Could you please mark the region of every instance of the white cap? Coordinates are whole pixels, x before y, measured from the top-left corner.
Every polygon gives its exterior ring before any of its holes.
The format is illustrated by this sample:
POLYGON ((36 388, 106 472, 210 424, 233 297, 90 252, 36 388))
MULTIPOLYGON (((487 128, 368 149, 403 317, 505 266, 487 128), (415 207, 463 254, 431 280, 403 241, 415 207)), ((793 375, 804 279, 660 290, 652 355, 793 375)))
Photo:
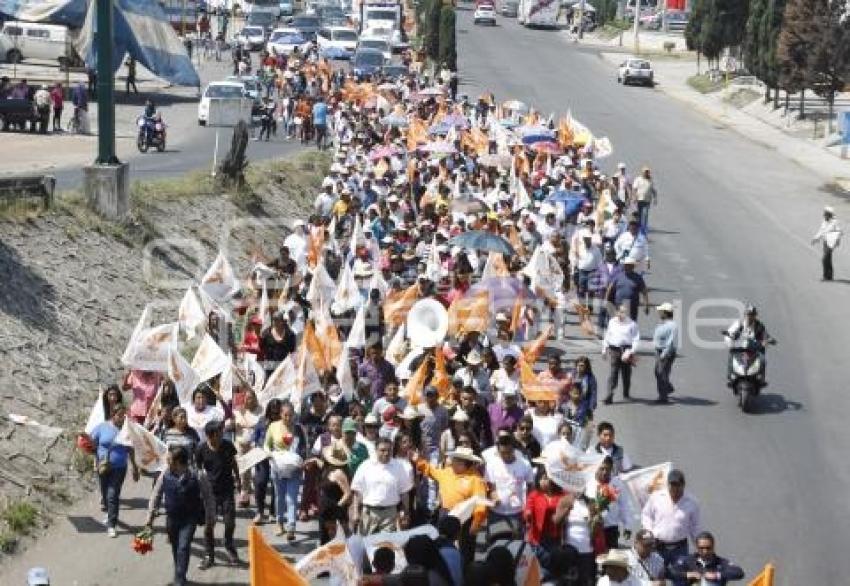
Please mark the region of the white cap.
POLYGON ((624 169, 626 168, 626 164, 622 162, 618 163, 618 168, 620 169, 624 169))
POLYGON ((824 207, 823 211, 831 215, 835 215, 835 212, 833 207, 831 206, 824 206, 824 207))

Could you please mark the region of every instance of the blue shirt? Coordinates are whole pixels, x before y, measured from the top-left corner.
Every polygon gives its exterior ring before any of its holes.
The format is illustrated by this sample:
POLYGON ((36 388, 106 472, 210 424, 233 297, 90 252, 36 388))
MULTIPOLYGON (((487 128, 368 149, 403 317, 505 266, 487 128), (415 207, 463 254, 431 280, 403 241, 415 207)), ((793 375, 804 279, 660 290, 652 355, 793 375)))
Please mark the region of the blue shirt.
POLYGON ((322 126, 326 125, 327 119, 327 105, 323 102, 318 102, 313 105, 312 111, 313 117, 313 124, 322 126))
POLYGON ((618 305, 625 301, 629 301, 633 304, 637 303, 639 299, 639 293, 647 288, 641 275, 635 272, 629 273, 623 272, 616 275, 611 282, 613 289, 614 303, 618 305))
POLYGON ((661 357, 665 358, 676 352, 676 340, 678 336, 678 327, 676 323, 673 319, 669 319, 662 322, 657 325, 653 335, 653 340, 654 348, 661 351, 661 357))
POLYGON ((128 464, 128 460, 129 448, 115 441, 120 431, 111 421, 104 421, 97 426, 92 432, 90 436, 96 447, 96 458, 98 462, 103 461, 108 455, 111 467, 115 469, 126 468, 128 464))

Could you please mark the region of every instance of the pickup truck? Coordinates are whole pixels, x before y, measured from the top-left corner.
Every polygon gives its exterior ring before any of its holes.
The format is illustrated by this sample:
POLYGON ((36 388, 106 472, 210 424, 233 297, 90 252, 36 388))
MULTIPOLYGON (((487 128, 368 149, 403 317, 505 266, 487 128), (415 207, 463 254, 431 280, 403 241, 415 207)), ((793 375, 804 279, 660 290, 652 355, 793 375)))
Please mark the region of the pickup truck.
MULTIPOLYGON (((0 99, 0 130, 5 131, 9 130, 13 125, 20 130, 26 130, 28 125, 35 120, 35 116, 32 104, 24 99, 0 99)), ((31 125, 31 129, 34 129, 34 125, 31 125)))

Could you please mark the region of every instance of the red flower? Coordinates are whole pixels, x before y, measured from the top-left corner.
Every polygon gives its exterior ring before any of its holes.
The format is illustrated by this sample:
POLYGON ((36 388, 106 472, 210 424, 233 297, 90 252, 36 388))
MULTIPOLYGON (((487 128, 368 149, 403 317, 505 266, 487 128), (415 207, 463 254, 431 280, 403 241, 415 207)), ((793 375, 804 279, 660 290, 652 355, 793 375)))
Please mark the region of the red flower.
POLYGON ((154 549, 152 544, 153 540, 152 532, 148 529, 144 529, 135 535, 131 543, 131 546, 133 550, 141 555, 145 555, 154 549))

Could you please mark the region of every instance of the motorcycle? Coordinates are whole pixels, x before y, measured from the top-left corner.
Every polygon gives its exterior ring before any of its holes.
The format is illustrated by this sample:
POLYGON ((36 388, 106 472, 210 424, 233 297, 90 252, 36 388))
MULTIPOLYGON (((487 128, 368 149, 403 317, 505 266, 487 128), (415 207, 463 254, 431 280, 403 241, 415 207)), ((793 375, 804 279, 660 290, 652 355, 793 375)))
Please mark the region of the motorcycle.
POLYGON ((166 126, 159 115, 153 118, 141 116, 137 119, 138 132, 137 141, 138 150, 145 154, 151 147, 155 147, 159 152, 163 152, 166 147, 166 126))
MULTIPOLYGON (((764 373, 764 355, 765 349, 757 340, 747 339, 742 346, 730 348, 731 371, 729 384, 738 401, 738 405, 744 413, 752 412, 756 398, 760 393, 761 389, 767 386, 764 373)), ((771 345, 776 345, 776 340, 770 339, 767 343, 771 345)), ((723 331, 724 336, 731 338, 729 332, 723 331)))

